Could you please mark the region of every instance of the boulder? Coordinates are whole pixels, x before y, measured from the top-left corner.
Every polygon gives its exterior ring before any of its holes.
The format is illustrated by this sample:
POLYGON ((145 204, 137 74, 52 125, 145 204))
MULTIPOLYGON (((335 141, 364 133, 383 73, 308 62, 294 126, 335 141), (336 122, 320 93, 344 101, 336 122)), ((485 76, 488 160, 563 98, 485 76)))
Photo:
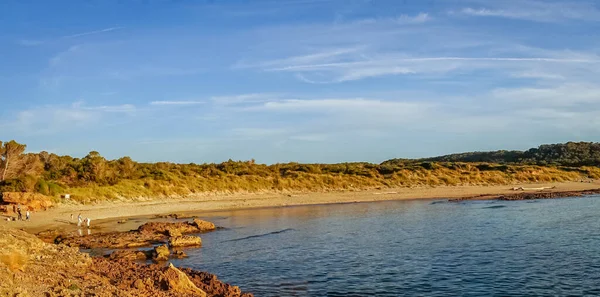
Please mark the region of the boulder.
POLYGON ((187 294, 194 296, 206 297, 207 293, 197 287, 189 278, 186 274, 175 267, 170 263, 168 269, 164 272, 162 276, 161 283, 164 289, 171 291, 176 292, 182 295, 187 294))
POLYGON ((196 236, 180 236, 178 237, 173 237, 169 239, 169 246, 174 247, 178 247, 197 246, 201 246, 202 242, 200 237, 196 236))
POLYGON ((147 260, 149 257, 148 253, 142 251, 136 250, 117 250, 110 254, 109 259, 115 260, 118 259, 122 259, 131 261, 140 260, 147 260))
POLYGON ((166 245, 162 245, 154 248, 153 256, 153 260, 158 261, 167 261, 169 258, 170 252, 167 246, 166 245))
POLYGON ((4 192, 1 196, 1 200, 5 203, 14 204, 21 204, 23 210, 45 210, 53 205, 50 197, 37 193, 8 192, 4 192))
POLYGON ((206 231, 211 231, 216 229, 216 227, 214 224, 214 223, 198 219, 194 219, 193 222, 193 223, 201 232, 206 231))
POLYGON ((179 230, 175 229, 168 229, 167 231, 167 235, 170 237, 178 237, 182 236, 182 234, 179 230))
POLYGON ((142 225, 137 229, 138 232, 143 233, 150 233, 168 235, 172 232, 173 233, 179 232, 181 234, 192 233, 199 232, 196 226, 190 223, 186 222, 150 222, 142 225))
POLYGON ((179 259, 187 257, 187 253, 186 255, 183 251, 179 250, 173 250, 171 255, 173 259, 174 258, 179 259))

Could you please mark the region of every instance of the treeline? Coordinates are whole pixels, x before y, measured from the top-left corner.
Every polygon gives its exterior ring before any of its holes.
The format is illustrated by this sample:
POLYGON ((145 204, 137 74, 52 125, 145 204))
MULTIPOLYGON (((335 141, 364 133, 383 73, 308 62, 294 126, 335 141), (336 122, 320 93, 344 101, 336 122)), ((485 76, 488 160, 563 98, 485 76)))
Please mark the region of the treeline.
POLYGON ((46 152, 36 153, 25 153, 26 146, 13 141, 0 143, 0 192, 36 192, 55 197, 69 192, 77 200, 109 199, 217 193, 278 191, 319 191, 360 190, 387 187, 431 186, 448 185, 486 185, 531 182, 547 182, 577 180, 583 178, 600 178, 600 168, 594 167, 600 164, 600 146, 596 143, 572 143, 544 146, 524 152, 510 152, 468 153, 418 160, 396 159, 377 164, 365 163, 309 164, 290 163, 269 165, 257 164, 253 161, 229 161, 217 164, 138 163, 127 157, 114 160, 107 160, 95 151, 82 158, 58 155, 46 152))
MULTIPOLYGON (((548 165, 573 167, 590 166, 600 166, 600 143, 588 142, 569 142, 562 144, 556 144, 542 145, 537 148, 533 148, 526 151, 508 151, 504 150, 488 152, 471 152, 455 154, 409 161, 450 162, 481 162, 505 164, 539 165, 544 166, 548 165)), ((393 159, 383 163, 404 163, 408 160, 402 159, 393 159)))

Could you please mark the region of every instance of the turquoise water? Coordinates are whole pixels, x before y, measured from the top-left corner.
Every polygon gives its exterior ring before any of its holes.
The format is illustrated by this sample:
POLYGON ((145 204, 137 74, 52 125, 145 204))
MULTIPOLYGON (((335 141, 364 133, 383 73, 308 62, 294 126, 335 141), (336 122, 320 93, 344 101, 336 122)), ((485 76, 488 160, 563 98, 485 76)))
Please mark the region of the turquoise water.
POLYGON ((221 212, 203 216, 226 229, 202 235, 203 248, 186 250, 190 258, 174 261, 175 264, 216 273, 219 278, 258 296, 529 296, 600 295, 600 197, 528 201, 477 201, 454 203, 439 201, 405 201, 309 206, 221 212))

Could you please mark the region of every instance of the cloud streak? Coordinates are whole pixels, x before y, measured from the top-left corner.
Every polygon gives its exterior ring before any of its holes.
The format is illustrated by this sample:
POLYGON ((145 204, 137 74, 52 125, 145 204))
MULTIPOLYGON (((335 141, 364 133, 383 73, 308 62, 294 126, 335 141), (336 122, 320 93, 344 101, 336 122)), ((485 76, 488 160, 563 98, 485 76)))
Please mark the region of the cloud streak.
POLYGON ((450 15, 461 15, 477 17, 494 17, 515 19, 528 21, 543 22, 580 21, 600 21, 600 10, 590 2, 582 1, 534 1, 530 0, 516 1, 507 0, 503 1, 486 2, 487 7, 465 7, 458 11, 450 11, 450 15))
POLYGON ((184 106, 195 105, 204 104, 207 102, 203 101, 153 101, 149 103, 150 105, 159 106, 166 106, 171 105, 180 106, 184 106))
POLYGON ((85 32, 69 35, 62 36, 61 39, 69 39, 86 36, 93 35, 97 34, 110 32, 122 29, 125 27, 108 27, 110 28, 105 28, 103 29, 85 32))

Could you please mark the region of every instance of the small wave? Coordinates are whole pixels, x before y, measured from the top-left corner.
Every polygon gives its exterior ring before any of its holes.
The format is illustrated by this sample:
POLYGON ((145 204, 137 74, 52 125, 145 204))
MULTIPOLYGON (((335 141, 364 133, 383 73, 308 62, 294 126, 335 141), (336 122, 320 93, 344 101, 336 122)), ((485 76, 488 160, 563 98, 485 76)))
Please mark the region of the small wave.
POLYGON ((241 238, 224 241, 225 242, 232 242, 250 239, 264 237, 266 236, 278 234, 290 231, 294 231, 294 229, 288 228, 289 229, 278 230, 280 231, 275 231, 263 234, 255 235, 253 235, 241 238))
POLYGON ((504 208, 507 206, 503 205, 496 205, 492 206, 484 207, 484 209, 493 209, 504 208))
POLYGON ((431 205, 438 204, 446 203, 449 201, 445 200, 436 200, 438 201, 434 201, 430 203, 431 205))

